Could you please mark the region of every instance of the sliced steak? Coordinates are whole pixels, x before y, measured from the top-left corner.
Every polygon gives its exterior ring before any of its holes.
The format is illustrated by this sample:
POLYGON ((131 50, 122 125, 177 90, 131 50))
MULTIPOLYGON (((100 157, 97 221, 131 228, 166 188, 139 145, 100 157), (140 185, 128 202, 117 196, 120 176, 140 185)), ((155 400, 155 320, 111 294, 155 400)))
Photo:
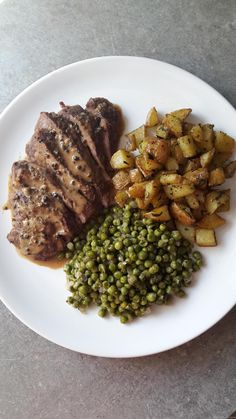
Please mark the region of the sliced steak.
POLYGON ((98 98, 90 98, 86 106, 87 110, 100 119, 100 126, 102 127, 104 135, 104 144, 108 160, 110 161, 112 155, 117 148, 122 129, 122 116, 121 111, 118 106, 115 105, 106 99, 97 97, 98 98))
POLYGON ((64 116, 69 121, 74 123, 78 126, 81 133, 82 140, 88 147, 93 157, 96 161, 102 170, 103 175, 106 180, 110 179, 110 175, 112 172, 109 159, 107 157, 106 151, 106 147, 104 143, 104 129, 100 125, 100 118, 94 116, 89 112, 81 107, 80 105, 70 106, 66 106, 61 101, 62 110, 58 113, 64 116))
POLYGON ((55 131, 50 131, 43 129, 37 129, 30 141, 26 146, 26 152, 30 161, 35 162, 45 168, 52 170, 63 192, 66 204, 74 211, 83 223, 87 221, 94 213, 96 208, 100 209, 100 205, 96 205, 96 192, 93 186, 85 182, 78 177, 75 178, 68 169, 63 159, 57 146, 56 135, 55 131))
POLYGON ((70 173, 75 177, 79 176, 83 180, 93 185, 102 204, 102 205, 106 207, 110 205, 112 199, 111 192, 113 190, 111 180, 104 178, 103 171, 91 154, 90 150, 83 140, 79 126, 66 118, 62 115, 59 115, 55 113, 44 113, 44 120, 47 120, 47 124, 50 129, 54 129, 57 133, 58 147, 70 173))
POLYGON ((41 177, 35 178, 35 184, 33 179, 29 180, 30 166, 27 174, 27 162, 24 162, 22 166, 17 163, 13 165, 9 188, 9 205, 12 212, 12 219, 13 227, 11 231, 8 235, 8 240, 12 243, 25 255, 29 255, 38 260, 46 260, 55 256, 64 249, 67 242, 74 238, 78 231, 79 227, 72 212, 67 208, 60 196, 56 193, 48 191, 49 187, 45 185, 45 172, 39 168, 36 170, 41 177), (31 186, 25 186, 28 182, 31 186))

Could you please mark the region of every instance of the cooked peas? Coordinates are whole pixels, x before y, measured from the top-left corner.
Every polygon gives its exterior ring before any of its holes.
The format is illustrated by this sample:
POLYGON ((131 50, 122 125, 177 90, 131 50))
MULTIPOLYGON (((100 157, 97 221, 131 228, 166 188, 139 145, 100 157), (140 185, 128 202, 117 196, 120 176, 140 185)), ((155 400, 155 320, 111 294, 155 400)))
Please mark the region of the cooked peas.
POLYGON ((120 318, 121 323, 126 323, 136 317, 143 316, 152 304, 167 304, 172 295, 182 297, 186 294, 183 289, 191 283, 192 272, 199 270, 203 263, 201 254, 197 251, 192 252, 191 244, 183 238, 177 229, 170 231, 167 224, 155 222, 142 216, 142 212, 131 202, 122 209, 116 206, 108 210, 95 221, 89 223, 79 237, 67 244, 67 250, 65 255, 69 260, 64 269, 67 275, 68 288, 71 294, 68 298, 67 302, 83 312, 90 304, 95 303, 99 308, 98 315, 103 318, 109 313, 120 318))

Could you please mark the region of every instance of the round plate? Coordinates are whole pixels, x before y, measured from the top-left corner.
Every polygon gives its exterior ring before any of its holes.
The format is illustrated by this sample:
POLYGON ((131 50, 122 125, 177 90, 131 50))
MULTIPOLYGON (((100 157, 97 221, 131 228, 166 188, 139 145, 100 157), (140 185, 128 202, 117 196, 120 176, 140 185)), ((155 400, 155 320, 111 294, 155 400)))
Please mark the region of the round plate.
MULTIPOLYGON (((195 278, 193 286, 189 288, 185 299, 176 299, 172 305, 154 309, 151 314, 128 325, 122 325, 117 318, 102 319, 96 315, 96 309, 90 309, 85 315, 66 304, 67 295, 65 275, 62 269, 55 270, 34 264, 19 256, 14 247, 7 241, 6 236, 11 227, 9 210, 0 214, 0 294, 5 305, 26 325, 47 339, 60 345, 83 353, 106 357, 131 357, 152 354, 173 348, 192 339, 208 329, 224 316, 232 307, 236 300, 235 262, 236 258, 236 224, 235 220, 236 208, 235 187, 232 183, 232 200, 230 213, 226 213, 227 224, 217 232, 219 247, 202 249, 206 261, 205 266, 195 278)), ((102 57, 79 62, 62 68, 45 76, 23 91, 7 108, 1 115, 0 124, 0 176, 1 182, 0 201, 3 205, 7 198, 7 185, 12 163, 24 156, 24 146, 31 136, 40 111, 59 111, 59 101, 63 100, 67 104, 79 104, 84 105, 91 96, 102 96, 121 106, 125 118, 126 130, 134 129, 144 122, 149 108, 155 105, 160 112, 164 113, 183 107, 191 107, 193 111, 193 121, 209 122, 214 124, 216 129, 225 131, 231 135, 236 137, 235 118, 235 110, 222 96, 204 82, 187 72, 166 63, 144 58, 132 57, 102 57)))

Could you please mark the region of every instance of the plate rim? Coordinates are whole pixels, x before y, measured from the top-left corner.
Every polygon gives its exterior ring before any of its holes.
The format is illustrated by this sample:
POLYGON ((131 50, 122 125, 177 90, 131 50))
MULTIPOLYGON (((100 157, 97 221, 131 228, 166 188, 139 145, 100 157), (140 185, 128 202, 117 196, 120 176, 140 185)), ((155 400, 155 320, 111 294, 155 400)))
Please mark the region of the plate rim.
MULTIPOLYGON (((89 62, 90 63, 99 61, 122 60, 140 60, 167 65, 174 70, 191 77, 195 79, 213 92, 230 107, 235 113, 236 111, 234 107, 222 94, 209 84, 199 77, 188 71, 180 67, 167 62, 148 57, 127 55, 107 55, 103 56, 100 56, 77 61, 60 67, 45 74, 30 84, 8 103, 0 114, 0 125, 2 120, 11 108, 30 90, 45 80, 48 79, 58 73, 65 71, 70 68, 77 66, 78 64, 85 65, 89 62)), ((206 327, 202 327, 201 331, 196 334, 194 333, 192 337, 188 337, 180 343, 170 347, 167 344, 167 347, 156 351, 151 350, 140 353, 140 351, 136 351, 136 353, 123 355, 106 354, 100 355, 94 351, 83 351, 75 349, 65 344, 58 343, 56 339, 47 337, 44 333, 36 331, 38 330, 27 323, 17 312, 5 299, 1 294, 0 299, 7 308, 14 316, 35 333, 47 340, 47 341, 75 352, 92 356, 97 356, 107 358, 135 358, 145 356, 149 356, 172 350, 185 344, 202 335, 224 318, 232 309, 236 303, 232 302, 232 306, 217 319, 216 321, 210 322, 210 325, 206 327)))

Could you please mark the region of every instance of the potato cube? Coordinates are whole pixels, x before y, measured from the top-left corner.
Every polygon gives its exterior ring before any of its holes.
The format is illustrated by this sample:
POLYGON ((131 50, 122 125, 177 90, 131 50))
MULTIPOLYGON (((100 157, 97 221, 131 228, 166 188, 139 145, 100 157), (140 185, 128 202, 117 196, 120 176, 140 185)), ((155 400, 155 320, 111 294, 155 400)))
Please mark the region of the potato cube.
POLYGON ((215 152, 215 148, 213 148, 207 152, 202 154, 200 157, 200 162, 202 167, 208 167, 210 164, 214 156, 215 152))
POLYGON ((194 125, 191 129, 190 134, 195 141, 201 143, 203 142, 203 132, 202 128, 199 123, 198 125, 194 125))
POLYGON ((144 198, 146 183, 148 182, 142 182, 140 183, 135 183, 131 186, 128 189, 128 195, 132 198, 144 198))
POLYGON ((212 214, 220 209, 221 206, 226 204, 229 203, 230 199, 230 194, 229 190, 214 190, 216 191, 212 191, 207 194, 205 202, 205 207, 208 214, 212 214))
POLYGON ((170 141, 171 155, 175 158, 179 165, 180 164, 184 164, 186 160, 178 143, 177 139, 173 139, 173 137, 170 141))
POLYGON ((188 135, 178 138, 178 143, 184 156, 184 157, 189 158, 193 157, 197 155, 197 148, 195 143, 192 137, 188 135))
POLYGON ((126 190, 120 190, 122 191, 117 191, 116 195, 115 196, 115 201, 120 207, 124 207, 124 206, 127 202, 129 199, 129 197, 126 190))
POLYGON ((215 141, 215 147, 217 152, 224 153, 228 153, 232 154, 233 151, 235 146, 235 140, 231 137, 223 132, 219 131, 221 132, 216 132, 215 141))
POLYGON ((199 168, 199 169, 192 171, 190 171, 184 174, 184 177, 188 179, 188 180, 199 188, 205 188, 207 185, 207 183, 209 175, 208 170, 205 168, 199 168))
POLYGON ((184 108, 177 110, 170 113, 170 115, 174 116, 181 120, 182 121, 184 121, 189 115, 192 111, 192 109, 190 108, 184 108))
POLYGON ((195 228, 191 226, 187 226, 183 224, 181 224, 177 219, 175 223, 177 228, 183 237, 184 238, 190 242, 193 243, 195 242, 195 228))
POLYGON ((134 134, 130 134, 128 138, 129 141, 126 147, 127 149, 127 151, 132 151, 136 150, 137 147, 136 138, 134 134))
POLYGON ((195 209, 199 208, 199 203, 198 199, 197 199, 195 194, 192 194, 185 197, 185 198, 188 205, 191 209, 195 209))
POLYGON ((158 126, 156 132, 156 136, 164 139, 167 139, 169 135, 169 131, 168 128, 161 124, 161 125, 158 126))
POLYGON ((177 161, 174 157, 169 157, 166 162, 165 165, 166 169, 170 171, 178 171, 179 169, 179 165, 177 161))
POLYGON ((177 138, 181 136, 183 131, 182 130, 182 123, 180 119, 173 115, 169 114, 166 114, 163 120, 163 125, 168 128, 168 129, 170 133, 171 134, 177 138))
POLYGON ((194 191, 195 190, 193 185, 187 184, 181 184, 179 185, 170 185, 164 186, 164 190, 166 194, 169 199, 174 200, 182 198, 193 193, 194 191))
POLYGON ((162 174, 160 177, 160 182, 162 185, 179 184, 182 182, 182 176, 177 174, 178 173, 165 173, 167 174, 162 174))
POLYGON ((201 126, 203 134, 203 141, 200 142, 199 145, 201 149, 202 152, 206 152, 211 150, 214 146, 214 142, 215 134, 213 128, 214 126, 210 124, 201 125, 201 126))
POLYGON ((230 178, 233 177, 236 171, 236 161, 233 161, 229 163, 224 167, 224 173, 226 178, 230 178))
POLYGON ((157 139, 151 139, 149 140, 146 148, 145 151, 155 158, 155 159, 158 163, 162 165, 165 164, 169 156, 170 152, 170 145, 168 141, 160 138, 155 138, 157 139))
POLYGON ((155 107, 152 107, 149 112, 146 119, 146 123, 145 125, 149 127, 152 127, 158 124, 159 120, 157 111, 155 107))
POLYGON ((156 208, 149 212, 144 214, 145 217, 151 219, 155 221, 163 222, 168 221, 171 219, 167 205, 163 205, 162 207, 156 208))
POLYGON ((111 159, 110 163, 112 168, 115 169, 125 169, 132 168, 134 165, 134 160, 133 156, 130 155, 129 152, 123 149, 119 149, 118 151, 114 153, 111 159))
POLYGON ((131 169, 129 173, 130 180, 133 184, 134 183, 142 182, 144 179, 142 174, 138 168, 134 168, 136 169, 131 169))
POLYGON ((226 221, 221 217, 217 214, 216 213, 209 215, 205 215, 202 219, 198 221, 197 225, 199 228, 210 229, 214 229, 219 227, 225 224, 226 221))
POLYGON ((184 225, 192 226, 195 222, 195 220, 191 212, 190 208, 183 204, 182 203, 172 202, 170 208, 172 215, 172 216, 184 225))
POLYGON ((130 181, 130 177, 128 172, 124 170, 119 170, 112 179, 113 184, 115 188, 115 189, 120 190, 124 189, 128 184, 129 186, 130 181))
POLYGON ((208 180, 209 186, 215 186, 223 184, 225 180, 225 176, 223 168, 217 168, 213 170, 212 170, 209 175, 209 182, 208 180))
POLYGON ((216 232, 212 229, 207 229, 197 228, 196 231, 196 244, 202 247, 209 247, 216 246, 217 244, 215 233, 216 232))
POLYGON ((126 135, 130 138, 134 135, 136 140, 136 144, 139 145, 144 139, 146 135, 146 129, 145 125, 141 125, 141 126, 126 135))

